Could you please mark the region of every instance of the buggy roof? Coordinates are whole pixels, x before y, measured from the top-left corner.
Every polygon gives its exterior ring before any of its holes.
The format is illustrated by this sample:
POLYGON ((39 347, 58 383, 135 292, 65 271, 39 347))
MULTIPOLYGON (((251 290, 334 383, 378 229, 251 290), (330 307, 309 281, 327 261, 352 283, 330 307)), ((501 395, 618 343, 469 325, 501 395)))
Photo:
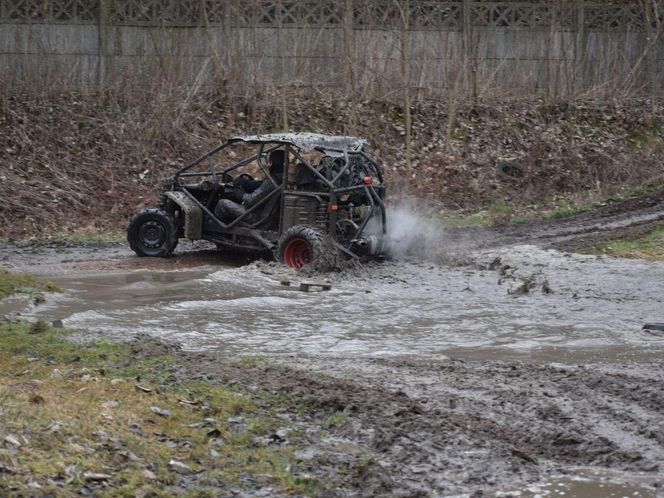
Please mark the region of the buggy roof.
POLYGON ((327 135, 312 133, 277 133, 271 134, 240 136, 233 137, 228 141, 231 143, 241 141, 254 144, 277 143, 289 144, 306 151, 309 151, 317 149, 343 151, 343 150, 354 151, 361 151, 366 140, 356 137, 327 135))

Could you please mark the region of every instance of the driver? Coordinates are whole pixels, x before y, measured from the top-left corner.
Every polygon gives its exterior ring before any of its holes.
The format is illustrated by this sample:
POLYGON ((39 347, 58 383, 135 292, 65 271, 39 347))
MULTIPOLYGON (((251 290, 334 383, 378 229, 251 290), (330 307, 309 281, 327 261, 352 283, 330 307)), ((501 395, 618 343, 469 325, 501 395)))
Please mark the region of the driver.
POLYGON ((258 203, 273 191, 282 183, 285 158, 284 150, 275 150, 270 153, 267 164, 270 174, 278 184, 276 185, 268 178, 259 181, 253 180, 241 175, 234 180, 235 194, 237 202, 230 199, 222 199, 217 203, 214 213, 221 221, 228 222, 233 220, 244 214, 249 209, 258 203))

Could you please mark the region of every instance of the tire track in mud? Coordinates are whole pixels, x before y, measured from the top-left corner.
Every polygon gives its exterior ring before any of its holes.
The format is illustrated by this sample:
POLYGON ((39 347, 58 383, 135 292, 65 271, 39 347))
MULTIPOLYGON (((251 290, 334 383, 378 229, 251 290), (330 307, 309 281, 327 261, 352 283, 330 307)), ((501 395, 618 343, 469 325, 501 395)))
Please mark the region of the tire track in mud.
MULTIPOLYGON (((611 367, 611 373, 599 373, 585 367, 562 367, 534 365, 523 363, 471 362, 423 362, 384 360, 371 360, 362 365, 341 357, 333 360, 317 358, 298 362, 300 368, 327 372, 333 385, 348 392, 350 381, 358 390, 365 389, 365 400, 349 416, 359 418, 360 427, 374 434, 373 438, 361 437, 362 430, 346 436, 359 437, 394 481, 411 490, 419 489, 408 476, 421 472, 420 489, 442 494, 494 490, 521 482, 534 482, 571 467, 596 466, 627 471, 656 472, 664 458, 664 442, 661 436, 662 407, 656 400, 664 400, 664 383, 661 376, 653 387, 641 388, 646 378, 620 373, 621 365, 611 367)), ((644 371, 662 370, 660 363, 641 366, 644 371)))
POLYGON ((566 217, 513 226, 502 227, 485 230, 482 237, 484 247, 495 247, 527 243, 532 243, 548 247, 573 250, 596 239, 602 240, 629 233, 641 227, 648 227, 664 220, 664 190, 654 196, 611 203, 592 211, 566 217))
POLYGON ((643 454, 644 458, 655 461, 662 458, 662 449, 664 445, 664 401, 661 390, 654 389, 643 386, 642 380, 621 376, 613 376, 608 379, 594 375, 577 389, 595 402, 589 409, 598 412, 602 415, 602 421, 597 428, 597 432, 601 433, 606 437, 615 441, 620 440, 623 446, 636 453, 643 454), (616 384, 610 380, 617 378, 624 383, 622 389, 616 389, 616 384), (659 430, 651 430, 653 426, 659 426, 659 430))
POLYGON ((185 378, 198 377, 269 391, 290 399, 316 428, 306 431, 310 457, 297 462, 300 469, 334 482, 340 496, 437 496, 491 492, 541 480, 576 467, 600 467, 622 471, 647 472, 654 484, 664 484, 658 469, 664 458, 664 442, 660 436, 664 395, 664 378, 661 361, 638 366, 604 365, 597 371, 590 366, 564 366, 460 360, 432 361, 376 359, 359 362, 351 358, 298 357, 296 366, 284 358, 281 365, 240 365, 210 353, 181 353, 183 368, 176 374, 185 378), (338 411, 343 414, 343 423, 326 431, 320 429, 320 420, 338 411))

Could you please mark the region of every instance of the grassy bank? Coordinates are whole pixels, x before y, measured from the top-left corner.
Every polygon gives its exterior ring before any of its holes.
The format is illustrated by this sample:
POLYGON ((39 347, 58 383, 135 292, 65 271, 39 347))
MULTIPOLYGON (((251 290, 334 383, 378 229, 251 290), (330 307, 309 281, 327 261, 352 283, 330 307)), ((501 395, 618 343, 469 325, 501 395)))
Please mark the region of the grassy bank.
POLYGON ((664 261, 664 224, 660 224, 647 233, 604 241, 592 245, 586 248, 585 252, 589 254, 613 256, 618 257, 644 259, 654 261, 664 261))
POLYGON ((68 331, 52 329, 41 324, 5 323, 0 326, 0 495, 31 495, 70 496, 80 493, 93 493, 98 496, 215 496, 220 488, 244 490, 270 487, 276 491, 308 494, 319 485, 312 479, 292 472, 295 446, 287 442, 298 434, 278 430, 281 420, 276 413, 296 409, 284 400, 268 393, 250 392, 200 379, 178 380, 179 359, 162 346, 148 352, 135 344, 121 344, 103 341, 82 345, 68 339, 68 331))
POLYGON ((489 227, 509 225, 513 225, 565 218, 589 212, 611 206, 618 206, 631 204, 646 203, 651 199, 659 201, 664 198, 664 179, 660 178, 637 187, 623 191, 619 191, 607 196, 596 196, 591 199, 587 196, 579 196, 571 198, 557 197, 538 206, 515 207, 502 202, 497 202, 480 211, 472 211, 462 212, 451 210, 442 210, 430 216, 440 221, 445 225, 457 228, 476 227, 489 227))
POLYGON ((20 293, 37 294, 43 291, 48 292, 55 292, 59 290, 57 286, 51 282, 39 278, 28 274, 11 273, 0 266, 0 299, 16 293, 20 293))

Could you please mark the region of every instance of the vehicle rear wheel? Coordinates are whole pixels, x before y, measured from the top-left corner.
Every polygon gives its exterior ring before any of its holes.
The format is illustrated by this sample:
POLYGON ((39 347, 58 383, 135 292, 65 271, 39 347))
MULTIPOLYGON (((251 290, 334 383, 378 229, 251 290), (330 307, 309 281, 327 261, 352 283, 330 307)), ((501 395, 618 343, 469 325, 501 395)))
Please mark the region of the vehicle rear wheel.
POLYGON ((292 227, 284 234, 279 242, 277 252, 277 260, 292 268, 299 269, 305 266, 314 265, 321 269, 328 269, 333 266, 338 255, 338 252, 331 240, 329 236, 318 229, 304 225, 297 225, 292 227))
POLYGON ((178 241, 176 228, 171 217, 163 211, 159 209, 150 208, 142 211, 135 215, 131 220, 128 227, 128 241, 131 248, 138 256, 161 257, 165 257, 172 253, 176 246, 178 241))

